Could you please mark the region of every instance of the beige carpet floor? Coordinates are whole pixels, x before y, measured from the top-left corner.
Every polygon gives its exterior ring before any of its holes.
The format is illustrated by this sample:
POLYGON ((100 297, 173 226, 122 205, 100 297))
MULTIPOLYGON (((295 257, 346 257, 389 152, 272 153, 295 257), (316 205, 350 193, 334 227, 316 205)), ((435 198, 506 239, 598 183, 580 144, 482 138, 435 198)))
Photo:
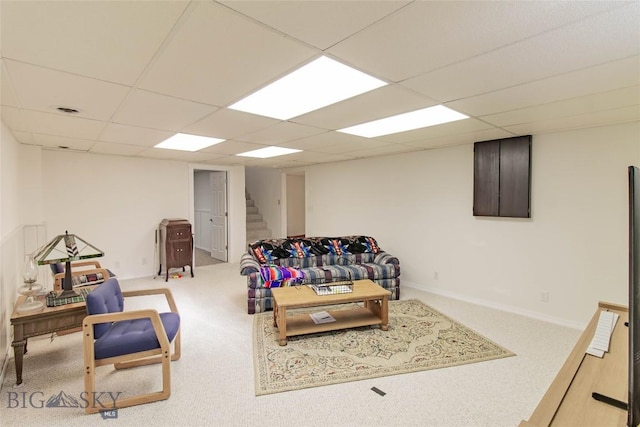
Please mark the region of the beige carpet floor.
MULTIPOLYGON (((512 356, 512 352, 502 347, 418 300, 413 299, 404 301, 390 301, 389 306, 389 330, 384 332, 377 326, 359 328, 289 337, 286 347, 278 344, 278 329, 273 326, 273 313, 262 313, 254 316, 254 359, 256 395, 261 395, 380 377, 448 367, 512 356)), ((330 307, 296 310, 289 314, 304 314, 327 310, 344 310, 352 308, 357 304, 346 304, 330 307)))
MULTIPOLYGON (((279 427, 369 426, 400 427, 513 427, 529 417, 580 336, 580 331, 513 314, 434 295, 403 285, 402 300, 417 299, 514 352, 517 356, 441 369, 428 370, 259 396, 255 396, 252 330, 255 316, 247 314, 247 278, 240 275, 237 261, 195 268, 195 277, 164 280, 148 278, 120 280, 124 290, 167 287, 172 290, 183 321, 182 358, 171 365, 171 396, 168 400, 119 410, 117 419, 102 419, 99 414, 85 415, 81 408, 49 408, 44 406, 50 397, 63 392, 78 399, 83 390, 82 341, 80 333, 56 337, 42 336, 29 339, 29 352, 25 358, 24 381, 22 387, 14 388, 15 374, 12 353, 6 365, 0 393, 0 426, 54 426, 77 427, 101 425, 108 426, 204 426, 245 427, 266 424, 279 427), (373 386, 385 392, 384 397, 371 390, 373 386)), ((103 391, 130 393, 139 390, 153 391, 159 386, 159 366, 150 366, 121 371, 106 366, 99 369, 98 388, 103 391)), ((161 311, 167 308, 161 301, 139 298, 126 303, 127 310, 154 307, 161 311)))
POLYGON ((224 263, 224 261, 214 258, 210 257, 210 252, 199 248, 195 248, 195 256, 194 261, 196 267, 200 267, 209 265, 213 265, 217 264, 224 263))

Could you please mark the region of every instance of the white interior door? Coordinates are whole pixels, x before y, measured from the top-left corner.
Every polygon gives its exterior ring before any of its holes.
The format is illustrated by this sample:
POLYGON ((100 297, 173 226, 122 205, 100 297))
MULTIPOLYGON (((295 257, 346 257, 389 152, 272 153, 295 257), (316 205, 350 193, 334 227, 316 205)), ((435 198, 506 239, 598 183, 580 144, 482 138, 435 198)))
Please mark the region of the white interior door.
POLYGON ((226 182, 226 172, 210 172, 210 178, 211 200, 211 216, 210 220, 211 232, 211 257, 227 262, 227 205, 226 182))

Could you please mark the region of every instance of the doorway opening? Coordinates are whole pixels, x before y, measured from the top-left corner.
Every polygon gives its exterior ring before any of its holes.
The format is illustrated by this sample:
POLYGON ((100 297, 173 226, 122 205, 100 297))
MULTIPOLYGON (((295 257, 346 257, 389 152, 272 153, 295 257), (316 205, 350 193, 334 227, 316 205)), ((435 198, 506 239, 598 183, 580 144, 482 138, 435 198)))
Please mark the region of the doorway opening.
POLYGON ((196 169, 193 172, 194 198, 193 215, 194 221, 194 254, 196 267, 228 262, 228 227, 227 172, 223 171, 196 169))

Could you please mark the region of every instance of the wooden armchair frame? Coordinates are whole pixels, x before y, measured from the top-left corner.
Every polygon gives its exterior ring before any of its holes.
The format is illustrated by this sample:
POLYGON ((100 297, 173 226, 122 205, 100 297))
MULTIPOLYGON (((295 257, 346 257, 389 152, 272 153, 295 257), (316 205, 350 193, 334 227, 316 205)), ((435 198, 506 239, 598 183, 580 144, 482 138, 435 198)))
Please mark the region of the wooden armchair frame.
MULTIPOLYGON (((136 310, 92 315, 88 315, 83 322, 83 336, 85 373, 84 377, 86 397, 88 404, 85 410, 87 414, 168 399, 170 395, 170 362, 180 359, 181 354, 180 327, 173 341, 174 347, 173 355, 171 352, 171 346, 157 310, 153 309, 136 310), (115 370, 147 365, 156 363, 162 363, 162 390, 121 399, 113 402, 113 407, 105 407, 95 399, 96 394, 95 371, 96 367, 114 364, 115 370), (149 318, 161 348, 102 359, 95 360, 94 333, 94 324, 136 319, 149 318)), ((122 291, 123 298, 132 297, 165 294, 171 312, 179 314, 178 310, 170 290, 166 288, 159 289, 122 291)))
MULTIPOLYGON (((103 276, 103 281, 108 279, 110 275, 107 269, 103 268, 98 261, 80 261, 71 263, 72 270, 71 273, 72 278, 84 275, 101 273, 103 276), (85 268, 87 267, 93 267, 91 268, 85 268)), ((60 291, 63 289, 62 282, 65 276, 65 272, 64 272, 54 274, 54 291, 60 291)), ((85 285, 92 285, 98 283, 88 283, 85 285)))

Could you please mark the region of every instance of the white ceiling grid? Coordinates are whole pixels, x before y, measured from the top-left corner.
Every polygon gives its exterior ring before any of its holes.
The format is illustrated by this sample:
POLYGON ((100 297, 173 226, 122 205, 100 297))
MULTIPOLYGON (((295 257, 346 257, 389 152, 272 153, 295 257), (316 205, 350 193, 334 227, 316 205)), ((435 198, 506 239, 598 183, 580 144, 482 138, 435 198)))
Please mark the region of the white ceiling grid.
POLYGON ((55 149, 62 147, 96 153, 233 165, 257 165, 285 168, 393 154, 517 135, 550 132, 640 120, 640 2, 594 1, 585 2, 459 1, 144 1, 90 2, 0 1, 1 118, 19 142, 55 149), (390 83, 383 87, 285 121, 229 110, 227 106, 323 54, 390 83), (471 117, 467 120, 370 139, 335 132, 342 128, 442 103, 471 117), (227 141, 194 153, 152 148, 157 143, 178 132, 222 138, 227 141), (234 155, 271 145, 301 149, 305 151, 269 159, 250 159, 234 155), (56 107, 77 108, 78 114, 65 114, 56 107))

